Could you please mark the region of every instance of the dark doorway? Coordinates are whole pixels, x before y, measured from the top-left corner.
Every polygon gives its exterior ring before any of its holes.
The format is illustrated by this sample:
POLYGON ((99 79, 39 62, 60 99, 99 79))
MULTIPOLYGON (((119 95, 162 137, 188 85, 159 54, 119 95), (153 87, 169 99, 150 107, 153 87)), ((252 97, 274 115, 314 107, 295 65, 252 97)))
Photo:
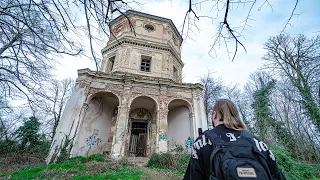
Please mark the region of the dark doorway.
POLYGON ((146 157, 146 149, 147 131, 147 123, 143 122, 137 122, 133 121, 131 125, 131 135, 129 149, 129 156, 142 157, 146 157))

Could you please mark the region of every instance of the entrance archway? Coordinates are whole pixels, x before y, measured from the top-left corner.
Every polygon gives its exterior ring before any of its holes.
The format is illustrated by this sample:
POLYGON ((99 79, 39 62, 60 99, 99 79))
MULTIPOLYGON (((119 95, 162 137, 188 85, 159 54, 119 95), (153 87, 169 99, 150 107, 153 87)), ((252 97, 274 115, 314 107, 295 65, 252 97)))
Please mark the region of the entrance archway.
POLYGON ((155 145, 156 144, 151 141, 155 140, 156 126, 156 122, 157 104, 154 99, 146 96, 142 96, 135 98, 132 102, 130 106, 129 123, 129 127, 128 131, 130 136, 129 141, 128 153, 129 157, 145 157, 149 156, 151 152, 155 145))
POLYGON ((182 99, 173 99, 168 105, 168 110, 169 110, 167 119, 168 125, 168 150, 174 149, 176 145, 180 145, 184 147, 186 151, 190 151, 190 144, 192 143, 193 137, 193 124, 191 116, 190 118, 191 109, 191 105, 186 101, 182 99))
POLYGON ((112 132, 112 126, 114 126, 118 115, 118 110, 119 100, 117 96, 110 92, 100 92, 93 95, 91 99, 88 103, 88 107, 85 114, 82 125, 81 125, 79 133, 79 145, 80 155, 100 154, 104 153, 108 154, 111 150, 112 141, 114 132, 112 132))

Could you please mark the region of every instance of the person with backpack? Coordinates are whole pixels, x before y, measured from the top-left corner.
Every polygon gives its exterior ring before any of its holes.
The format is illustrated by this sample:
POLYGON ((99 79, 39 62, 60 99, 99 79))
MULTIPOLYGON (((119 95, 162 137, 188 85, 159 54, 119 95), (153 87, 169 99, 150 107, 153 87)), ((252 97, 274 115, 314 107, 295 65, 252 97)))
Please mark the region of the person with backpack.
POLYGON ((212 120, 215 128, 204 132, 195 141, 193 145, 190 161, 188 167, 184 176, 184 180, 228 180, 245 179, 252 180, 256 179, 263 180, 285 180, 284 176, 278 167, 274 156, 265 143, 260 140, 247 130, 246 125, 241 120, 237 109, 233 102, 227 99, 219 99, 213 107, 212 120))

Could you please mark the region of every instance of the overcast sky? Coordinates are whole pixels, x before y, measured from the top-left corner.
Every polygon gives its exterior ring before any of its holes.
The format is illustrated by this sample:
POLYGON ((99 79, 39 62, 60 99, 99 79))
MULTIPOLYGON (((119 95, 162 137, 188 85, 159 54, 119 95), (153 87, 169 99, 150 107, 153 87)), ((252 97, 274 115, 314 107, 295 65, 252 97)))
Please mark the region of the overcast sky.
MULTIPOLYGON (((210 46, 213 42, 213 37, 217 31, 218 23, 223 21, 223 12, 217 15, 217 11, 212 8, 212 1, 204 3, 196 9, 199 16, 210 16, 218 19, 212 21, 210 18, 200 18, 197 24, 200 30, 192 29, 196 34, 192 34, 190 39, 184 37, 184 42, 182 48, 182 60, 185 65, 183 69, 184 82, 197 83, 200 76, 204 75, 209 70, 215 73, 212 75, 217 78, 220 77, 225 84, 238 84, 242 87, 246 82, 250 74, 262 67, 263 61, 261 58, 264 54, 263 44, 267 41, 269 37, 277 35, 281 32, 293 9, 295 4, 295 0, 269 0, 272 8, 263 0, 260 0, 254 5, 248 25, 243 32, 243 36, 239 39, 247 49, 247 53, 239 46, 238 51, 235 61, 231 61, 233 54, 229 58, 224 43, 220 48, 216 46, 216 53, 212 52, 209 56, 210 46)), ((300 0, 294 15, 290 23, 286 28, 285 32, 295 35, 303 33, 309 36, 313 36, 320 33, 320 0, 300 0)), ((185 14, 188 9, 188 0, 173 0, 169 1, 163 0, 149 0, 142 5, 141 11, 147 13, 171 19, 180 32, 181 27, 185 14)), ((77 76, 77 69, 88 68, 95 70, 94 63, 84 58, 67 56, 61 59, 61 63, 55 73, 58 79, 61 79, 70 77, 75 79, 77 76)), ((229 15, 229 23, 231 27, 238 27, 242 26, 245 19, 250 8, 250 4, 244 5, 232 6, 229 15)), ((233 52, 235 44, 232 40, 227 44, 229 51, 233 52)), ((98 49, 99 52, 107 42, 98 49)))

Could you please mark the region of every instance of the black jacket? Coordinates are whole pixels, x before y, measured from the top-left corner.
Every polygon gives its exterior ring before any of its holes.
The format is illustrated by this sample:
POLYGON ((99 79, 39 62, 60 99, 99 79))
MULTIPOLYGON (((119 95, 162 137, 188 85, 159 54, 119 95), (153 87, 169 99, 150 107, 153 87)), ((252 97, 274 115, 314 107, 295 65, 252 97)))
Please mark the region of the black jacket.
MULTIPOLYGON (((213 149, 211 141, 203 134, 196 139, 194 144, 192 150, 190 161, 183 180, 204 180, 209 179, 210 173, 209 164, 210 166, 210 156, 213 149)), ((267 163, 270 171, 274 179, 281 180, 285 179, 284 175, 283 175, 278 167, 273 154, 268 148, 267 145, 255 137, 253 142, 255 142, 255 146, 260 150, 267 159, 267 163)), ((212 131, 222 138, 222 140, 227 141, 236 141, 240 137, 241 131, 238 131, 231 129, 226 128, 224 125, 220 125, 209 131, 212 131)), ((222 173, 221 174, 217 174, 217 178, 223 180, 222 173)))

